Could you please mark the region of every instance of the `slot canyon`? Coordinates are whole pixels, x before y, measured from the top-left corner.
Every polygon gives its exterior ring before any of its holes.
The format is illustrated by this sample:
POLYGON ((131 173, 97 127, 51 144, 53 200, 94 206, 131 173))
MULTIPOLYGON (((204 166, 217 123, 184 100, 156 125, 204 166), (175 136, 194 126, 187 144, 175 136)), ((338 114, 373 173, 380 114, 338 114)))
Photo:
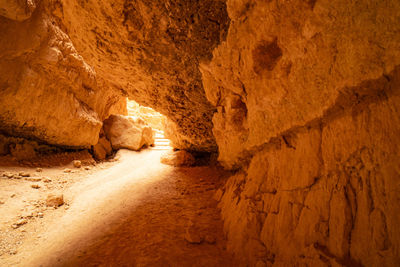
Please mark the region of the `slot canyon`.
POLYGON ((73 0, 0 0, 0 266, 377 266, 400 266, 400 0, 117 0, 113 1, 73 0))

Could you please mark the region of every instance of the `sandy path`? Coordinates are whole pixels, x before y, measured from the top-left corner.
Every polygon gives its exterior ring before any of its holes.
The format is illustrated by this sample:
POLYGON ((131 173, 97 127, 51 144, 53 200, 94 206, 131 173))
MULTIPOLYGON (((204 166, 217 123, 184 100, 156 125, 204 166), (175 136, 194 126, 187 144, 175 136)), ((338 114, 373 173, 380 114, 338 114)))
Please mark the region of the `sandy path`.
POLYGON ((176 168, 160 164, 159 156, 166 151, 150 149, 140 152, 120 151, 120 160, 107 169, 95 172, 66 190, 64 194, 70 206, 63 215, 55 219, 45 227, 40 240, 34 239, 26 240, 15 256, 4 262, 5 266, 179 266, 234 266, 230 256, 224 249, 225 243, 222 234, 222 225, 215 202, 212 198, 215 189, 221 182, 222 173, 210 167, 176 168), (196 234, 217 240, 213 245, 204 241, 200 244, 189 244, 184 237, 186 228, 193 223, 196 234))

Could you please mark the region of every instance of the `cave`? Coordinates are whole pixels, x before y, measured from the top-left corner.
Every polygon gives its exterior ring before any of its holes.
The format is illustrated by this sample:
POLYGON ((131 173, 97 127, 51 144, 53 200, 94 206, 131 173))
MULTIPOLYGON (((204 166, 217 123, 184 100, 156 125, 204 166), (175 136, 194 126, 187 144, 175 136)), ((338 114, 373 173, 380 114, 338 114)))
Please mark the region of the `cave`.
POLYGON ((105 1, 81 0, 0 0, 0 266, 376 266, 398 266, 400 261, 400 16, 400 2, 396 0, 333 1, 327 0, 127 0, 105 1))

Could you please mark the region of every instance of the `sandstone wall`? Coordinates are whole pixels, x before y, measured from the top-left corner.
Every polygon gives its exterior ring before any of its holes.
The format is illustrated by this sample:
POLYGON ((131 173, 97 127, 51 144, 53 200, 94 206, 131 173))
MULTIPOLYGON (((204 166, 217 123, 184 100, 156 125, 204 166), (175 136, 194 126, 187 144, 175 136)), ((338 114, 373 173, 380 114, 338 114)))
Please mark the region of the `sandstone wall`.
POLYGON ((399 143, 400 93, 399 74, 400 52, 400 1, 270 1, 228 0, 227 5, 231 21, 227 39, 214 52, 212 62, 201 65, 206 96, 219 111, 213 117, 213 130, 220 151, 219 160, 228 168, 239 169, 238 173, 229 179, 223 190, 221 206, 230 249, 252 265, 297 266, 396 266, 400 260, 400 233, 397 226, 400 221, 399 186, 400 176, 399 143))
MULTIPOLYGON (((122 95, 120 91, 115 89, 96 74, 95 70, 87 63, 77 50, 66 32, 49 13, 46 1, 41 1, 41 5, 32 1, 25 1, 27 5, 37 7, 33 10, 25 7, 24 1, 5 1, 7 9, 1 8, 0 15, 5 15, 4 11, 13 7, 17 10, 9 10, 5 17, 0 16, 0 130, 8 135, 37 139, 46 143, 65 146, 86 147, 97 143, 98 136, 103 120, 108 116, 110 109, 121 101, 122 95), (29 11, 24 17, 11 15, 23 12, 21 10, 29 11)), ((114 112, 120 111, 114 108, 114 112)))
POLYGON ((176 148, 209 151, 215 151, 217 147, 212 132, 212 124, 211 120, 214 109, 206 99, 198 66, 200 61, 210 61, 214 49, 225 36, 229 22, 225 1, 216 0, 191 1, 183 0, 174 1, 157 0, 81 1, 55 1, 53 14, 67 30, 69 35, 77 49, 97 73, 141 105, 150 107, 168 117, 174 126, 173 133, 169 137, 176 148))
POLYGON ((225 1, 206 0, 202 1, 170 1, 130 0, 109 1, 77 0, 70 1, 58 0, 35 1, 31 0, 9 0, 0 2, 0 105, 0 129, 8 134, 36 138, 52 144, 72 146, 86 146, 96 143, 102 120, 106 118, 112 106, 118 106, 122 96, 128 96, 142 105, 149 106, 169 117, 174 126, 174 133, 170 136, 176 148, 205 151, 215 151, 217 147, 213 136, 211 119, 214 109, 205 96, 198 66, 200 62, 210 60, 214 49, 226 35, 229 22, 225 1))

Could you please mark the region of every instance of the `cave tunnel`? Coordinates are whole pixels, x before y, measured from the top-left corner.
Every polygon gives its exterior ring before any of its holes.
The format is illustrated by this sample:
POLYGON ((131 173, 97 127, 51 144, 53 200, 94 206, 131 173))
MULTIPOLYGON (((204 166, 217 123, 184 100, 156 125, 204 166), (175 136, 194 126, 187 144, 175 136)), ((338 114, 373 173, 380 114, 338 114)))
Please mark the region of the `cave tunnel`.
POLYGON ((400 266, 400 145, 400 2, 396 0, 333 1, 327 0, 127 0, 105 1, 83 0, 0 0, 0 266, 388 266, 400 266))

